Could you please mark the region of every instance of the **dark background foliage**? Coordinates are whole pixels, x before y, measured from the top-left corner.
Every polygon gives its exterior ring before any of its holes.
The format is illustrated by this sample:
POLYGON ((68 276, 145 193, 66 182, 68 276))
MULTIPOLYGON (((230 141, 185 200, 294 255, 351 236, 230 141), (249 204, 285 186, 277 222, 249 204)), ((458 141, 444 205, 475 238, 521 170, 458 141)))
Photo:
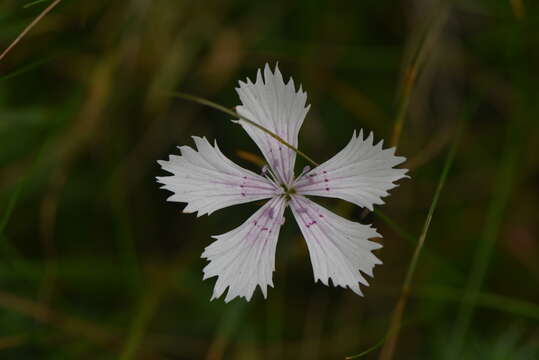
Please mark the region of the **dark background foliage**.
MULTIPOLYGON (((539 189, 539 90, 539 7, 536 1, 516 0, 435 1, 419 0, 393 1, 178 1, 168 0, 90 1, 64 0, 40 21, 0 62, 0 359, 339 359, 358 354, 383 340, 448 153, 462 127, 457 153, 427 235, 403 316, 395 359, 536 359, 539 355, 539 252, 538 239, 539 189), (199 218, 181 213, 182 205, 165 201, 169 193, 159 189, 154 178, 162 173, 155 161, 177 152, 176 145, 192 145, 192 134, 217 139, 224 153, 247 168, 261 170, 244 153, 258 154, 256 147, 227 114, 169 96, 172 91, 185 91, 233 108, 239 102, 234 90, 238 80, 252 77, 265 63, 278 64, 286 78, 291 76, 307 90, 312 107, 300 135, 300 147, 317 161, 324 161, 345 145, 355 129, 373 130, 377 139, 395 140, 401 118, 403 126, 397 153, 406 157, 412 179, 402 181, 376 215, 339 201, 323 201, 324 205, 349 218, 374 225, 383 235, 383 248, 376 253, 383 261, 362 298, 347 290, 314 284, 306 247, 289 213, 280 237, 274 283, 266 301, 258 290, 251 302, 210 300, 214 280, 201 281, 204 262, 199 256, 213 236, 238 226, 259 204, 242 205, 199 218)), ((0 4, 0 42, 3 50, 51 1, 4 0, 0 4)), ((377 347, 364 358, 377 359, 381 351, 377 347)))

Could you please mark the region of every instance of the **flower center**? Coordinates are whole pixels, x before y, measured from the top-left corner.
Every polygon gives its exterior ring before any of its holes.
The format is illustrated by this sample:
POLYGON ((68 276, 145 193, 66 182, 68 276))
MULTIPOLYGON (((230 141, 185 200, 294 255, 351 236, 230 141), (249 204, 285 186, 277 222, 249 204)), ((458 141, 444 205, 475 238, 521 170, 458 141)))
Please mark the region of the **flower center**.
POLYGON ((284 194, 288 195, 292 195, 296 193, 296 192, 295 188, 285 184, 281 184, 282 189, 284 190, 284 194))
POLYGON ((296 194, 296 192, 295 188, 289 185, 283 184, 281 184, 281 187, 283 191, 283 194, 286 200, 289 201, 291 200, 291 196, 294 194, 296 194))

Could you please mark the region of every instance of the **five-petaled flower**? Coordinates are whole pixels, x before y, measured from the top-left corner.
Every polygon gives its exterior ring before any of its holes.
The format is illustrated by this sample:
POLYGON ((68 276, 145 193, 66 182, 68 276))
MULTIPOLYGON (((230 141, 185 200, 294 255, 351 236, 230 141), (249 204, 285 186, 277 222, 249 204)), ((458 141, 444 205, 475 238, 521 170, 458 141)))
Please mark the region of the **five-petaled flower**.
MULTIPOLYGON (((258 128, 241 119, 237 121, 259 147, 267 162, 260 175, 239 166, 223 155, 215 142, 212 146, 205 138, 195 137, 196 150, 187 146, 180 147, 181 156, 171 155, 168 161, 159 161, 160 166, 173 175, 157 178, 164 188, 175 193, 167 200, 188 203, 183 212, 197 212, 199 216, 233 205, 266 199, 270 199, 240 226, 222 235, 212 236, 217 240, 205 248, 202 257, 210 261, 204 269, 204 279, 217 276, 212 299, 220 297, 228 287, 225 303, 239 296, 249 301, 258 285, 266 298, 268 285, 273 286, 272 276, 275 266, 275 255, 279 231, 284 221, 284 210, 289 205, 307 244, 315 279, 328 286, 330 278, 334 286, 348 287, 356 293, 362 295, 359 284, 368 285, 362 273, 373 276, 373 266, 382 262, 373 255, 372 250, 380 248, 381 244, 368 240, 380 236, 372 227, 345 219, 310 200, 308 195, 341 199, 372 210, 374 204, 383 204, 382 197, 387 196, 388 190, 396 186, 394 182, 406 176, 407 169, 393 169, 406 158, 394 156, 395 148, 383 149, 382 142, 374 144, 372 132, 365 139, 362 131, 354 134, 346 147, 329 160, 312 169, 306 168, 298 177, 293 176, 296 152, 258 128)), ((309 109, 306 105, 307 94, 300 88, 297 92, 292 78, 286 84, 277 66, 273 72, 266 64, 263 77, 259 69, 255 83, 240 81, 237 89, 242 105, 235 109, 242 116, 262 126, 297 148, 299 130, 309 109)))

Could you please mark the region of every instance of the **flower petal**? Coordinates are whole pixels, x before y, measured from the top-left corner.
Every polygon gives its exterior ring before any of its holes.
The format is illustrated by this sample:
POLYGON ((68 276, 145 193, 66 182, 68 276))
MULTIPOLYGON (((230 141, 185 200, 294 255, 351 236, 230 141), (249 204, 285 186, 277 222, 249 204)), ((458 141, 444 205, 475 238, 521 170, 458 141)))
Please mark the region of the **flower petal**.
POLYGON ((354 203, 359 206, 373 210, 373 204, 384 204, 382 197, 389 195, 387 191, 397 186, 394 182, 406 176, 408 169, 394 169, 393 167, 405 161, 404 157, 394 156, 395 148, 382 149, 383 140, 374 146, 372 133, 364 140, 362 130, 357 137, 355 132, 347 146, 332 158, 308 172, 296 181, 294 188, 299 194, 337 198, 354 203))
POLYGON ((232 231, 213 237, 217 240, 209 245, 202 254, 202 258, 207 258, 210 262, 204 269, 204 279, 217 276, 212 299, 219 298, 228 287, 225 303, 237 297, 243 297, 249 302, 257 286, 259 285, 266 299, 268 285, 273 287, 272 274, 275 268, 275 254, 280 227, 284 221, 283 213, 287 203, 282 195, 270 200, 241 225, 232 231))
POLYGON ((180 147, 181 156, 171 155, 168 161, 157 161, 163 169, 173 174, 172 176, 156 177, 159 183, 164 184, 163 188, 175 192, 167 201, 183 202, 188 204, 183 211, 188 213, 198 212, 197 216, 208 214, 220 209, 233 205, 269 198, 275 195, 277 190, 274 183, 265 178, 239 166, 223 155, 215 142, 213 147, 206 138, 193 137, 197 150, 187 146, 180 147))
POLYGON ((368 286, 367 282, 360 272, 373 276, 372 268, 382 262, 372 254, 372 250, 383 247, 378 243, 367 240, 374 237, 382 237, 375 230, 369 226, 347 220, 335 214, 305 197, 298 195, 291 196, 290 206, 296 220, 307 243, 313 269, 315 281, 319 280, 325 285, 329 284, 328 279, 331 279, 334 286, 348 287, 356 293, 362 296, 359 283, 368 286))
MULTIPOLYGON (((298 143, 298 134, 306 114, 310 106, 305 107, 307 97, 306 93, 302 91, 301 86, 296 93, 293 78, 286 85, 277 65, 274 74, 266 63, 263 80, 260 69, 258 72, 256 81, 254 85, 249 78, 246 82, 239 81, 239 86, 236 90, 243 105, 236 107, 237 113, 273 132, 295 147, 298 143)), ((293 176, 296 153, 261 130, 241 120, 237 120, 258 146, 266 159, 269 165, 274 170, 279 181, 289 184, 293 176)))

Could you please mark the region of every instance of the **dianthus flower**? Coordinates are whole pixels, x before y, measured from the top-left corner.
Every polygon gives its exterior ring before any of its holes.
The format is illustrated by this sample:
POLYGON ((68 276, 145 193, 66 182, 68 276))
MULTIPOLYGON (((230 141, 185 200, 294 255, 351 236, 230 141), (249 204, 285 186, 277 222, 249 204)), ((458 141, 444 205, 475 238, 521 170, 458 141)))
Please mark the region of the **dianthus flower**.
MULTIPOLYGON (((223 155, 216 143, 210 144, 206 138, 193 137, 197 149, 186 146, 180 146, 181 156, 171 155, 168 161, 159 161, 160 166, 173 175, 157 178, 163 188, 174 192, 167 200, 187 204, 183 211, 187 213, 197 212, 198 217, 234 205, 266 199, 270 199, 240 226, 224 234, 213 236, 215 241, 204 249, 202 256, 210 261, 204 269, 204 279, 217 276, 212 298, 219 298, 228 287, 225 302, 241 296, 250 301, 258 285, 266 298, 268 285, 273 287, 272 274, 275 269, 275 254, 280 228, 284 221, 284 210, 289 206, 307 244, 315 279, 328 286, 330 278, 334 286, 347 287, 362 296, 359 284, 368 285, 364 275, 373 276, 373 267, 382 262, 371 252, 382 245, 369 239, 382 236, 371 226, 348 220, 309 200, 308 195, 341 199, 372 211, 375 204, 383 204, 382 198, 395 186, 394 182, 406 176, 407 169, 394 169, 406 159, 394 155, 396 148, 382 149, 383 140, 375 144, 371 132, 365 139, 362 131, 353 134, 349 143, 336 155, 313 169, 306 167, 298 176, 294 176, 296 152, 271 136, 243 119, 238 119, 239 123, 258 146, 267 163, 260 175, 239 166, 223 155)), ((267 64, 263 73, 258 71, 256 81, 239 82, 238 92, 242 105, 236 107, 237 113, 275 134, 297 149, 299 131, 310 106, 306 106, 307 95, 300 87, 297 91, 291 78, 286 84, 277 66, 273 73, 267 64)))

